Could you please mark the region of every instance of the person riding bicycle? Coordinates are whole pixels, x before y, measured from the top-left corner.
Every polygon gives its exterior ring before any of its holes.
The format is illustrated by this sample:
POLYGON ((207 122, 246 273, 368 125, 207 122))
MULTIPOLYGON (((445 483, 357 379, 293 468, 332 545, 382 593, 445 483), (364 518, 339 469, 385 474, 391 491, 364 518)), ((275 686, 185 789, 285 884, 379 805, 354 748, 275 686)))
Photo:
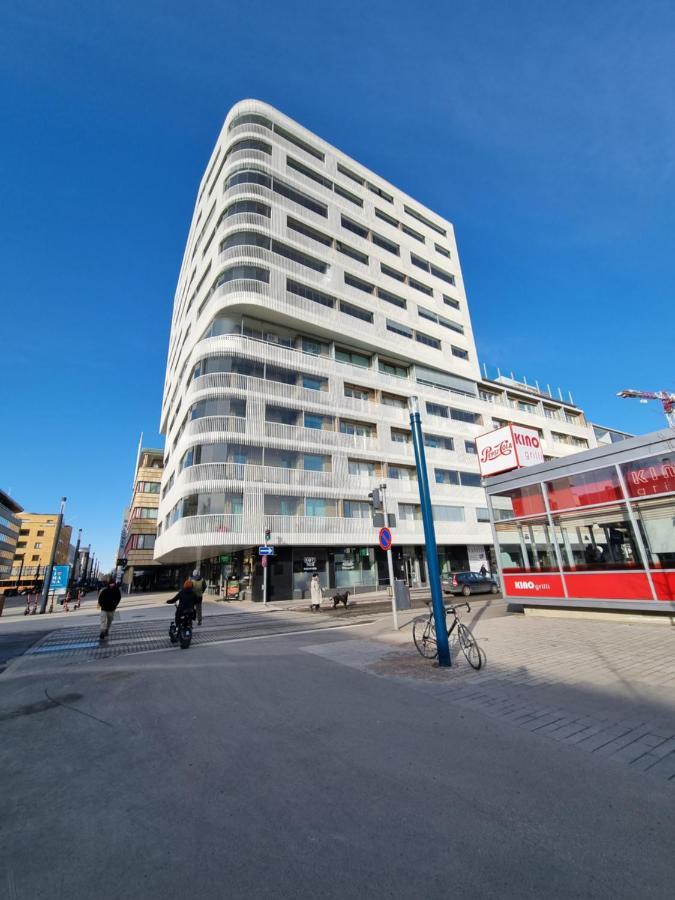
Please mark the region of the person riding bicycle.
POLYGON ((175 622, 178 626, 181 616, 188 612, 193 620, 195 616, 195 611, 198 598, 193 589, 193 582, 189 579, 184 582, 183 588, 173 597, 165 602, 170 603, 177 603, 175 615, 175 622))

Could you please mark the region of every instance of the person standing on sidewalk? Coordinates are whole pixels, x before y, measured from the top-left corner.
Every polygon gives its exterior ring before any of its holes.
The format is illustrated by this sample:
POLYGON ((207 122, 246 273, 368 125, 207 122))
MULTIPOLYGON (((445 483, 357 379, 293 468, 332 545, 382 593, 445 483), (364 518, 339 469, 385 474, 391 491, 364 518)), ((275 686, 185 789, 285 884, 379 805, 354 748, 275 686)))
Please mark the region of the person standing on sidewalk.
POLYGON ((202 624, 202 607, 203 595, 206 589, 206 581, 202 577, 200 571, 197 569, 193 571, 192 582, 192 589, 196 597, 196 604, 197 624, 201 626, 202 624))
POLYGON ((101 618, 100 625, 101 629, 99 641, 102 641, 106 639, 112 623, 116 609, 121 599, 121 594, 119 588, 114 580, 110 580, 109 584, 101 590, 98 598, 98 602, 101 610, 101 618))
POLYGON ((310 582, 310 608, 312 611, 319 610, 321 606, 322 594, 322 590, 318 573, 314 573, 310 582))

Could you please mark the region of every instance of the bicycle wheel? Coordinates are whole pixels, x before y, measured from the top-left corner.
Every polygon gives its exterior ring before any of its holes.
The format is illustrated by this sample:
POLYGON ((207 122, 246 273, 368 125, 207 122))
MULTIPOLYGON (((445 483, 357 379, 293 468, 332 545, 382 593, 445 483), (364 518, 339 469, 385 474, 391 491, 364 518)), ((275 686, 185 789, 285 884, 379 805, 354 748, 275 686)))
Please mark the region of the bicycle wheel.
POLYGON ((434 659, 438 653, 434 621, 433 616, 422 616, 415 619, 413 626, 413 639, 416 647, 421 656, 428 659, 434 659))
POLYGON ((480 650, 473 636, 467 627, 461 623, 458 623, 458 640, 461 648, 467 660, 472 667, 477 670, 481 668, 482 664, 482 658, 480 650))

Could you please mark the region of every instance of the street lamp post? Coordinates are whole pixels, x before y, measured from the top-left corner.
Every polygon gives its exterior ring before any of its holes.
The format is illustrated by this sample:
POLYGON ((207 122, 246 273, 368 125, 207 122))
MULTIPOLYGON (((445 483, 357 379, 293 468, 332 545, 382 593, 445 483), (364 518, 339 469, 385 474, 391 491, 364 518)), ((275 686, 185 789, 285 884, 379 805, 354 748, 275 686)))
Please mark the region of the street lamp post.
POLYGON ((40 606, 40 614, 44 614, 46 610, 53 569, 57 551, 63 520, 63 514, 67 498, 62 496, 61 501, 60 510, 57 521, 54 540, 50 556, 50 560, 45 573, 40 606))
POLYGON ((451 665, 444 604, 443 600, 432 506, 430 496, 422 428, 420 419, 418 398, 414 396, 409 398, 410 423, 414 448, 425 540, 437 645, 439 666, 446 667, 451 665))

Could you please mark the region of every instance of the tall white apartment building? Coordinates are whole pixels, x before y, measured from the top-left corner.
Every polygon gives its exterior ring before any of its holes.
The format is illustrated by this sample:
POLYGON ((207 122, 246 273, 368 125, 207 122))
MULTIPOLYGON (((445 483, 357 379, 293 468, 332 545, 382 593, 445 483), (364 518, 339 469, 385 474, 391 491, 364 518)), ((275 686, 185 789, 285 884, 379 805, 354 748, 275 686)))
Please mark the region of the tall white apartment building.
POLYGON ((538 427, 549 457, 596 445, 594 434, 578 408, 508 379, 482 380, 452 224, 268 105, 247 99, 230 109, 200 185, 175 297, 161 420, 166 446, 155 557, 165 564, 199 565, 208 578, 249 574, 254 597, 258 596, 262 571, 256 551, 268 529, 276 552, 269 572, 272 598, 302 597, 315 570, 325 587, 372 586, 386 578, 386 562, 379 550, 367 493, 385 483, 388 511, 395 514, 394 543, 397 573, 416 583, 426 580, 424 541, 408 413, 408 397, 419 396, 441 565, 445 574, 476 564, 490 550, 491 536, 473 439, 504 420, 538 427))

